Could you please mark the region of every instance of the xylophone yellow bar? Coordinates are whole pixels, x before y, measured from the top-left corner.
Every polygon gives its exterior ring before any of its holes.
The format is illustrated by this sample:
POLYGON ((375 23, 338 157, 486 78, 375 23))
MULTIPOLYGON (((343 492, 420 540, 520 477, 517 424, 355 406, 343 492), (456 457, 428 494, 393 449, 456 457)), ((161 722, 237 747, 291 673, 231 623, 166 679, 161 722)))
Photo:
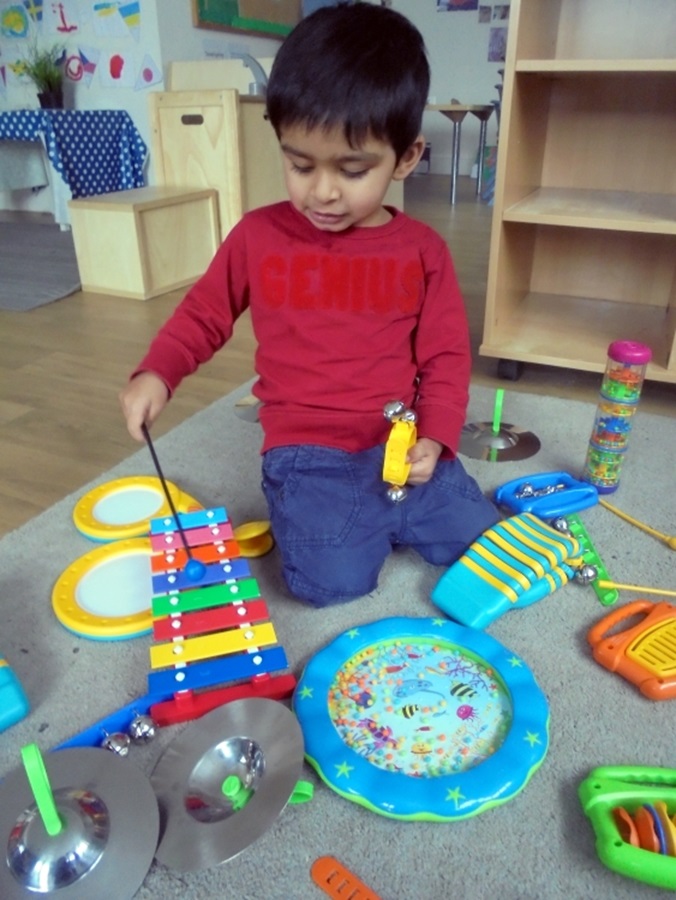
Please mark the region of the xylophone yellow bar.
POLYGON ((254 647, 268 646, 277 642, 274 626, 269 621, 259 625, 223 631, 216 634, 207 635, 155 645, 150 648, 150 662, 152 670, 244 651, 254 647))

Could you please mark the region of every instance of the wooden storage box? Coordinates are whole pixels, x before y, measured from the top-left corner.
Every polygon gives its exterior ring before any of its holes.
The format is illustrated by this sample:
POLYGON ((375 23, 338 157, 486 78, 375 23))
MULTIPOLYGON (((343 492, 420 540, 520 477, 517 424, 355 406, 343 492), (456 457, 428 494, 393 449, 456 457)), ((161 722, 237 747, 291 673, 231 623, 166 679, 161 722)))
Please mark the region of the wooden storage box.
POLYGON ((265 103, 263 98, 240 96, 235 88, 222 90, 154 92, 150 95, 153 141, 153 155, 159 182, 184 188, 207 187, 217 189, 222 240, 248 210, 286 198, 281 158, 277 140, 271 125, 264 119, 265 103))
POLYGON ((72 230, 79 271, 83 290, 145 300, 191 284, 201 276, 208 266, 220 243, 220 232, 216 190, 206 188, 146 187, 73 200, 69 204, 72 230))

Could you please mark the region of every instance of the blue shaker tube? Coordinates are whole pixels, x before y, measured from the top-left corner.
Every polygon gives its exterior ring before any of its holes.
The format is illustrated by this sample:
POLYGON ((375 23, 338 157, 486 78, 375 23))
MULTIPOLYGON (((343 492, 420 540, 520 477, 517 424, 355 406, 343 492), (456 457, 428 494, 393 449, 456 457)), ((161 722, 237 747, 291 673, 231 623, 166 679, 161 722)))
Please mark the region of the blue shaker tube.
POLYGON ((0 658, 0 731, 3 731, 15 724, 27 715, 30 707, 27 698, 19 681, 5 659, 0 658))

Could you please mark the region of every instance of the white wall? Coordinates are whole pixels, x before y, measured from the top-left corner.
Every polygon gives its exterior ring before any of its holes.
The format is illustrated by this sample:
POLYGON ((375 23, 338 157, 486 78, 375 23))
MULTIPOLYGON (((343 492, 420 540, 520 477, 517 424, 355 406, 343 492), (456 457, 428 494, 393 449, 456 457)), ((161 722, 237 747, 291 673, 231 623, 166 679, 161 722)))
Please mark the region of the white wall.
MULTIPOLYGON (((392 0, 392 8, 407 16, 422 33, 427 47, 431 71, 430 97, 434 103, 447 103, 454 99, 467 104, 489 104, 500 98, 494 86, 500 82, 499 70, 504 64, 487 62, 491 27, 506 26, 507 22, 493 21, 489 24, 479 23, 478 11, 437 12, 437 0, 392 0)), ((423 129, 427 140, 432 143, 432 171, 438 173, 450 173, 451 159, 452 123, 439 112, 431 112, 424 115, 423 129)), ((479 138, 479 119, 468 113, 461 127, 460 174, 469 174, 477 154, 479 138)), ((493 113, 487 127, 487 144, 495 143, 497 120, 493 113)), ((499 5, 491 0, 478 0, 483 5, 491 7, 499 5)), ((501 0, 501 5, 508 5, 509 0, 501 0)))
MULTIPOLYGON (((89 83, 65 80, 66 107, 81 109, 126 109, 150 147, 148 91, 164 89, 163 81, 145 88, 108 86, 100 75, 110 53, 124 53, 132 69, 139 71, 147 54, 165 76, 167 64, 173 60, 202 59, 220 54, 228 57, 232 51, 247 52, 257 58, 273 56, 279 46, 278 40, 212 30, 195 29, 192 24, 190 0, 141 0, 141 24, 135 35, 123 28, 115 35, 100 35, 94 27, 92 16, 93 0, 67 0, 64 6, 72 12, 72 21, 78 28, 64 36, 44 25, 32 28, 30 38, 37 37, 42 45, 63 40, 69 54, 76 53, 79 47, 95 48, 100 54, 99 69, 89 83)), ((430 99, 441 104, 455 98, 464 103, 490 103, 499 97, 495 89, 501 64, 487 62, 490 27, 504 23, 479 24, 478 11, 437 12, 437 0, 392 0, 391 6, 408 17, 421 31, 427 45, 432 73, 430 99)), ((452 124, 440 113, 425 113, 424 128, 426 137, 432 144, 432 172, 450 173, 452 124)), ((18 82, 8 73, 6 90, 0 92, 0 110, 37 107, 37 96, 31 84, 18 82)), ((468 174, 475 160, 478 144, 479 122, 469 114, 463 123, 460 168, 461 174, 468 174)), ((50 208, 50 197, 43 191, 35 195, 24 192, 0 193, 0 208, 41 210, 50 208)), ((6 66, 25 50, 27 39, 0 37, 0 65, 6 66)), ((488 143, 495 141, 496 118, 494 114, 488 124, 488 143)), ((148 183, 154 183, 152 162, 147 171, 148 183)), ((485 5, 493 8, 493 0, 486 0, 485 5)), ((44 8, 58 6, 45 3, 44 8)), ((8 0, 0 0, 1 8, 8 0)))

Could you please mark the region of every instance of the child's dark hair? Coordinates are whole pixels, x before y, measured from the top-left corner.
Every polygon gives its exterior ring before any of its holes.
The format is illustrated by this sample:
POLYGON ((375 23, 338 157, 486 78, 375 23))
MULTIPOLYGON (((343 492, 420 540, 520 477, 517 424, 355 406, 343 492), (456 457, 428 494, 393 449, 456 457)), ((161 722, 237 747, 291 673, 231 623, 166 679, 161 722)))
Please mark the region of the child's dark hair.
POLYGON ((420 133, 423 112, 428 96, 430 75, 423 39, 418 30, 402 15, 390 9, 365 3, 321 8, 300 22, 282 44, 274 60, 267 89, 267 114, 278 136, 282 128, 300 124, 310 129, 318 126, 329 130, 340 125, 350 146, 358 147, 370 136, 387 142, 393 147, 398 161, 420 133))

